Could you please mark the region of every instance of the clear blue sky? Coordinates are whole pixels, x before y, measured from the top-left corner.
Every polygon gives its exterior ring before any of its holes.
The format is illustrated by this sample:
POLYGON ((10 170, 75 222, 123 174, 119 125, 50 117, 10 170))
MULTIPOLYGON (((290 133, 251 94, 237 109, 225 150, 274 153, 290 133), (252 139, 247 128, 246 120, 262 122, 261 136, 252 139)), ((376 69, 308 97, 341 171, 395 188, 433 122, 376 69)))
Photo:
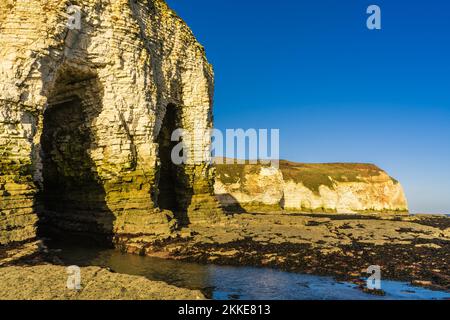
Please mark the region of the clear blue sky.
POLYGON ((216 128, 279 128, 281 137, 280 153, 282 158, 300 162, 367 162, 377 164, 403 183, 412 212, 450 213, 450 1, 442 0, 349 0, 280 0, 276 1, 252 0, 168 0, 169 4, 189 25, 206 50, 209 61, 215 66, 216 82, 214 114, 216 128), (380 5, 382 12, 382 31, 369 31, 366 27, 366 8, 372 4, 380 5))

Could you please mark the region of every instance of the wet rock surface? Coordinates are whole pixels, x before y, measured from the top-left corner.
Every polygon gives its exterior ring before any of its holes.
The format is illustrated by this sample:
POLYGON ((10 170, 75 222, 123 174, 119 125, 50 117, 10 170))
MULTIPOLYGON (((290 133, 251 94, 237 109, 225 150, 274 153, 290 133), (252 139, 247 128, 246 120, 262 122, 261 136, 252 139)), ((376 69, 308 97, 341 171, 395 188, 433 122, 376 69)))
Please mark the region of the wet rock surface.
POLYGON ((206 225, 193 225, 176 239, 162 241, 151 244, 142 244, 138 251, 142 254, 159 256, 193 262, 241 266, 245 265, 271 267, 294 272, 321 275, 331 275, 343 280, 358 282, 361 277, 367 278, 366 269, 372 265, 380 265, 383 279, 409 281, 415 284, 450 291, 450 237, 448 225, 448 217, 399 216, 328 215, 319 217, 306 214, 291 215, 269 214, 243 214, 236 215, 221 223, 206 225))
POLYGON ((15 266, 0 268, 0 299, 11 300, 22 299, 45 300, 191 300, 206 299, 200 291, 179 288, 167 284, 163 282, 151 281, 143 277, 113 273, 108 270, 97 267, 91 267, 81 268, 81 290, 75 290, 67 289, 67 281, 68 275, 66 267, 51 265, 39 265, 24 267, 15 266))
MULTIPOLYGON (((306 214, 242 214, 227 217, 216 223, 196 223, 173 233, 173 237, 149 238, 144 235, 129 235, 128 241, 123 241, 120 248, 123 252, 205 264, 265 267, 304 274, 334 276, 337 280, 353 282, 360 286, 361 290, 366 291, 364 278, 368 278, 367 267, 377 265, 381 267, 382 280, 398 280, 433 289, 450 292, 450 238, 449 217, 440 216, 354 215, 332 214, 325 215, 306 214)), ((40 254, 29 254, 20 247, 2 252, 0 274, 5 275, 5 270, 14 270, 20 282, 30 273, 30 265, 42 265, 45 261, 58 265, 63 265, 52 253, 37 243, 37 248, 41 247, 40 254)), ((67 296, 60 292, 60 299, 96 298, 115 299, 131 297, 131 295, 95 296, 90 294, 86 296, 67 296)), ((168 289, 169 296, 154 296, 150 293, 146 293, 146 299, 164 298, 171 299, 184 299, 185 295, 171 296, 172 289, 168 289)), ((99 277, 90 283, 99 282, 95 286, 109 286, 101 282, 117 281, 107 277, 99 277)), ((34 285, 40 291, 41 281, 48 281, 36 274, 34 285)), ((21 295, 16 292, 17 297, 34 298, 30 296, 21 295)), ((30 293, 31 288, 25 287, 24 292, 30 293)), ((35 252, 35 246, 28 251, 35 252)), ((382 292, 370 292, 374 294, 382 294, 382 292)), ((136 300, 141 296, 135 295, 136 300)))

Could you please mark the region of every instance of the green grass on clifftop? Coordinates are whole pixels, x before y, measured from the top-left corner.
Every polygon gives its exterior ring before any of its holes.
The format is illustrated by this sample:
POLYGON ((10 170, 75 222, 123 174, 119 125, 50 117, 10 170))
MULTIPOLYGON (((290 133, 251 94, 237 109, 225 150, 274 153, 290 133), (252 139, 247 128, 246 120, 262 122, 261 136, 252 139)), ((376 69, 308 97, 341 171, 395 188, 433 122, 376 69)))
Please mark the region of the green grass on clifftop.
MULTIPOLYGON (((306 187, 316 193, 319 193, 319 187, 322 185, 333 189, 333 182, 363 182, 372 177, 378 176, 385 172, 374 164, 358 163, 297 163, 284 160, 281 160, 279 165, 285 181, 293 181, 297 183, 301 183, 306 187)), ((249 164, 216 164, 217 177, 222 183, 229 184, 245 181, 245 175, 252 173, 254 174, 259 172, 261 165, 249 164)), ((391 178, 394 183, 398 183, 396 179, 391 178)))
POLYGON ((297 183, 302 182, 305 187, 315 192, 319 192, 319 187, 323 185, 333 189, 333 181, 344 182, 355 182, 364 181, 364 178, 368 178, 380 175, 383 171, 375 165, 371 164, 355 163, 321 163, 313 164, 297 163, 286 161, 280 161, 280 168, 286 181, 291 180, 297 183))

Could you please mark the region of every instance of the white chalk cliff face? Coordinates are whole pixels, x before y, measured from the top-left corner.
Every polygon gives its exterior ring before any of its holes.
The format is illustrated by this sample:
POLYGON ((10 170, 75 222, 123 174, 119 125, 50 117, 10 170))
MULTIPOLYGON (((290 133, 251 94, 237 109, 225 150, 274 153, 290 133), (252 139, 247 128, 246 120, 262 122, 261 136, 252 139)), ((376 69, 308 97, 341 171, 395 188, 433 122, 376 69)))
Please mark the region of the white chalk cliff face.
POLYGON ((390 212, 404 213, 408 211, 407 201, 401 185, 382 170, 373 165, 365 164, 303 164, 281 161, 280 169, 261 165, 217 165, 217 175, 215 185, 216 198, 229 210, 262 211, 315 212, 351 213, 390 212))
POLYGON ((276 209, 280 208, 280 202, 284 195, 283 184, 284 186, 283 176, 280 170, 270 167, 255 165, 216 165, 215 195, 224 208, 234 210, 245 209, 251 211, 265 209, 276 209))
POLYGON ((191 146, 190 151, 199 155, 205 155, 210 143, 207 133, 212 126, 213 71, 206 59, 204 50, 185 23, 161 0, 117 0, 111 1, 89 0, 1 0, 0 8, 0 244, 24 242, 34 238, 38 219, 60 230, 106 234, 157 234, 169 232, 177 220, 207 220, 218 212, 213 193, 212 173, 207 162, 175 166, 170 161, 170 132, 176 128, 182 128, 189 132, 196 130, 196 141, 184 141, 191 146), (81 11, 81 29, 68 28, 68 5, 77 5, 81 11))

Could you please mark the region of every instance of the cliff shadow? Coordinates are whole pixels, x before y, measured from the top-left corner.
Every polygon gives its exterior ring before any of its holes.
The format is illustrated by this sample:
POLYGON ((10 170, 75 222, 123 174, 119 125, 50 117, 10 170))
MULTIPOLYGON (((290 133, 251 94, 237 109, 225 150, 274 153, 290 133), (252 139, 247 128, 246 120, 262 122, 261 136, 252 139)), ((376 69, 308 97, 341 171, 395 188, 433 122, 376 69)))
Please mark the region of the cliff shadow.
POLYGON ((235 197, 228 193, 224 193, 226 194, 216 194, 215 196, 217 200, 220 204, 223 210, 228 214, 241 214, 248 213, 247 210, 242 207, 239 202, 235 197))

